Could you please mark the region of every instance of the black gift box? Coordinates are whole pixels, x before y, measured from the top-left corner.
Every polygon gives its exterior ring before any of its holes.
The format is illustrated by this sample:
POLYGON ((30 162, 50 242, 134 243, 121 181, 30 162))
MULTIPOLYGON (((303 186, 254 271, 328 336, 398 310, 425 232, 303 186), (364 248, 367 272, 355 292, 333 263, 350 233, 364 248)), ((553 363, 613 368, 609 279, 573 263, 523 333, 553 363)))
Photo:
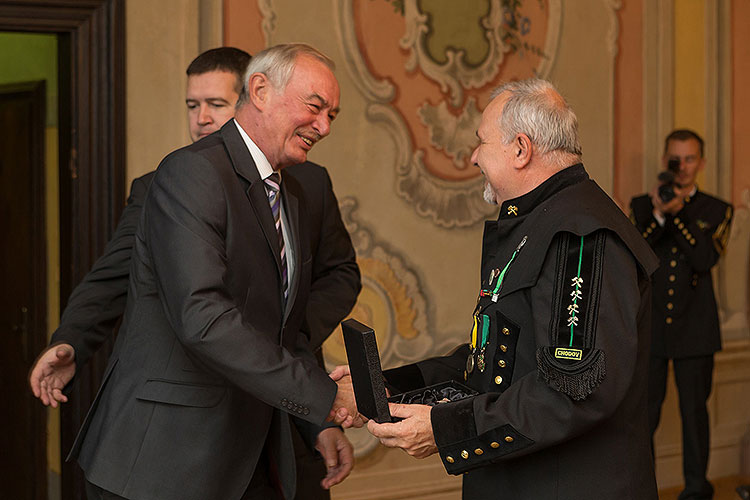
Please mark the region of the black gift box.
POLYGON ((341 323, 357 406, 362 415, 379 423, 396 421, 400 419, 390 416, 388 402, 407 404, 425 404, 430 406, 447 401, 456 401, 478 393, 454 381, 448 381, 400 394, 387 398, 375 333, 373 329, 353 319, 349 319, 341 323))

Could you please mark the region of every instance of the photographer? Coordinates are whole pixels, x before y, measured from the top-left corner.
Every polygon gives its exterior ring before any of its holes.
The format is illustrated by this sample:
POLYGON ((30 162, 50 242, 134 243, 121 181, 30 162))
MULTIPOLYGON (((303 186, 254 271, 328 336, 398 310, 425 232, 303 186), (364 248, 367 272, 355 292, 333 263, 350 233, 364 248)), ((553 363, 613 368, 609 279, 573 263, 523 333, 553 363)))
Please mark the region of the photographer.
POLYGON ((727 242, 732 215, 732 206, 697 189, 696 176, 705 166, 703 139, 693 131, 680 129, 669 134, 666 139, 663 160, 664 171, 659 175, 658 183, 650 193, 636 197, 631 202, 631 219, 660 259, 660 266, 653 278, 652 338, 649 368, 649 423, 652 436, 658 425, 666 388, 668 361, 672 359, 679 398, 680 412, 682 421, 684 489, 679 499, 712 499, 713 488, 706 478, 709 449, 709 424, 706 403, 712 387, 713 353, 721 349, 718 313, 712 281, 711 269, 723 253, 727 242))

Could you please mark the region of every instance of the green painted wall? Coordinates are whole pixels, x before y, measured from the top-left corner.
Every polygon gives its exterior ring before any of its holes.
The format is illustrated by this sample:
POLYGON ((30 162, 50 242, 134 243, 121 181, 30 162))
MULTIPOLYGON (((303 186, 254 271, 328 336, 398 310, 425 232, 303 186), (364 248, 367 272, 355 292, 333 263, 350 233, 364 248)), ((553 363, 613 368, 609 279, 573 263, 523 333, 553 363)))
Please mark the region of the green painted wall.
POLYGON ((58 100, 57 77, 57 35, 16 33, 8 32, 0 32, 0 84, 13 83, 38 80, 46 80, 47 102, 47 126, 57 126, 57 104, 58 100))

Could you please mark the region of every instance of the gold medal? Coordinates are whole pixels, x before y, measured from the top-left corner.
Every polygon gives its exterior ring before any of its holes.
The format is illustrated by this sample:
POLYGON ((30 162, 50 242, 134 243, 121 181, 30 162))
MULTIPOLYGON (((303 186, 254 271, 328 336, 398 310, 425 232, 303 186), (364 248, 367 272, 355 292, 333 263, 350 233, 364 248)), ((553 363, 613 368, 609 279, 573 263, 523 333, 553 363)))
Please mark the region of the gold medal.
POLYGON ((470 353, 467 359, 466 366, 466 372, 470 374, 471 373, 473 372, 475 364, 474 361, 474 352, 470 353))

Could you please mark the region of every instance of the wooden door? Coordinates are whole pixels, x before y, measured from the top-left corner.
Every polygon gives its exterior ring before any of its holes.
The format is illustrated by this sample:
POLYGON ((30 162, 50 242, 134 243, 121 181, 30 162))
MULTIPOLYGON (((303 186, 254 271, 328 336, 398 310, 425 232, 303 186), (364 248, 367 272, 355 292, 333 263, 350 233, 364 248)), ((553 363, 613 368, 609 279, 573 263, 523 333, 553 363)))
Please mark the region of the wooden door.
POLYGON ((0 273, 2 283, 0 289, 0 385, 3 391, 3 409, 0 413, 0 469, 3 479, 0 487, 3 498, 38 500, 46 498, 46 410, 31 394, 27 381, 27 374, 36 355, 46 343, 47 291, 44 180, 45 84, 41 81, 0 86, 0 273))

